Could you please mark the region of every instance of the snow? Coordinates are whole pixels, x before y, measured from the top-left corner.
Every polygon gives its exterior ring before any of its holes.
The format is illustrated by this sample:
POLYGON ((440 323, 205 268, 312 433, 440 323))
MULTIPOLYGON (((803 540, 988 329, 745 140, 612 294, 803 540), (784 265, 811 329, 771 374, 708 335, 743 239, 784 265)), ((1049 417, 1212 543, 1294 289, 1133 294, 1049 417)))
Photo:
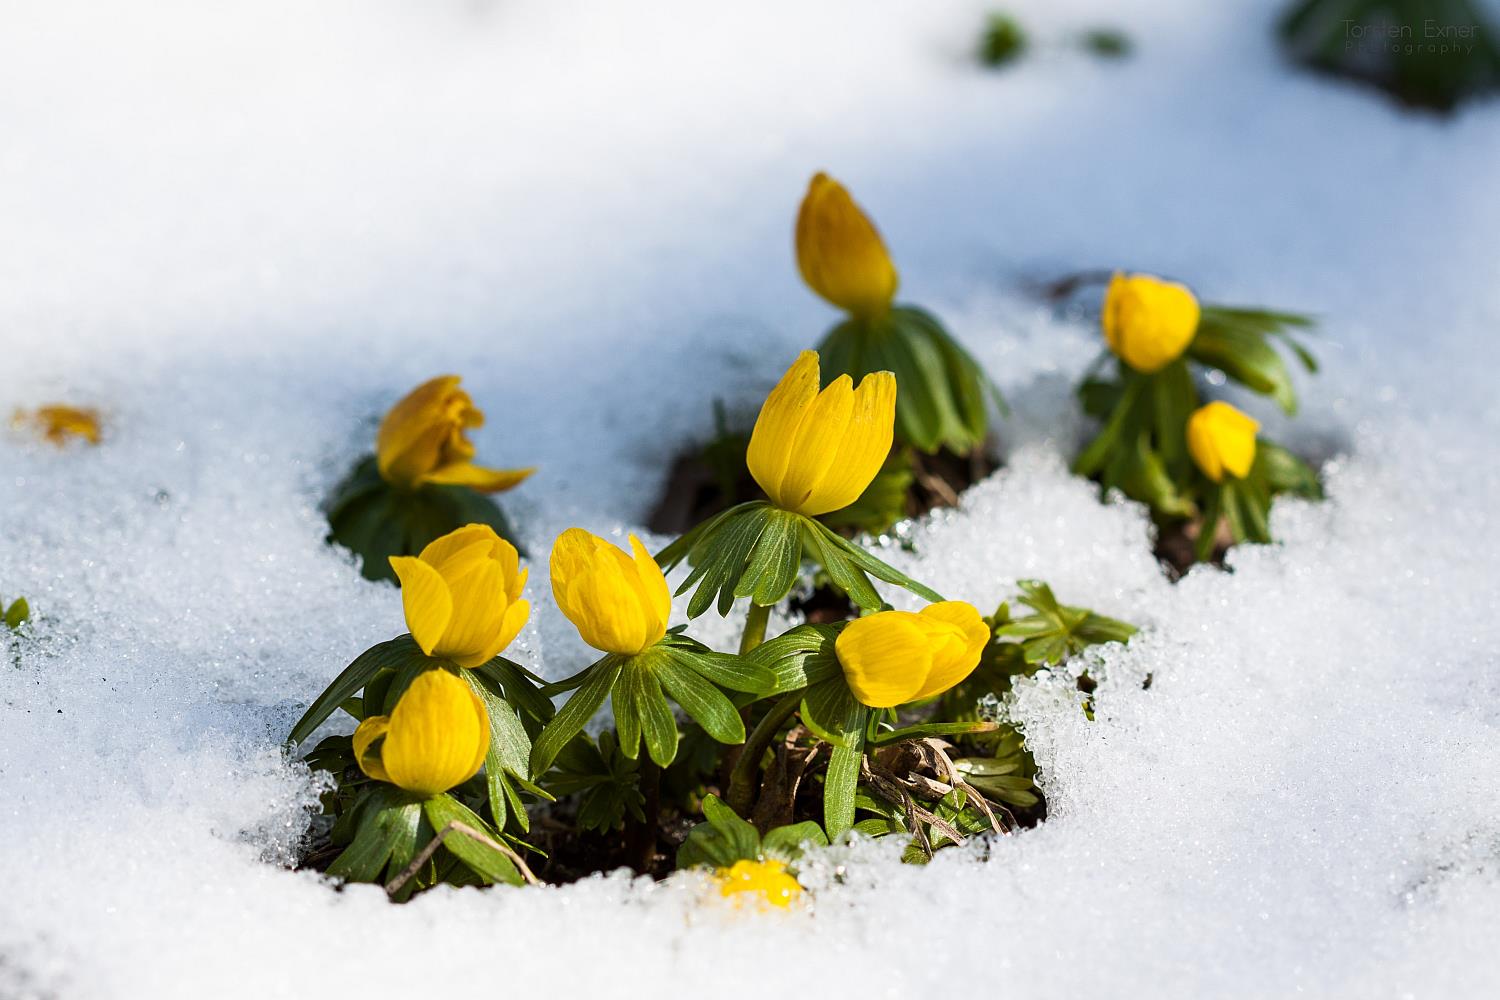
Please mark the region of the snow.
MULTIPOLYGON (((968 60, 984 4, 806 4, 184 3, 4 5, 0 41, 0 409, 64 400, 103 408, 106 443, 62 452, 0 432, 0 596, 27 595, 38 618, 29 640, 0 639, 0 995, 18 997, 411 995, 701 991, 750 996, 823 989, 901 997, 937 987, 1055 996, 1492 996, 1500 993, 1499 620, 1495 371, 1500 317, 1500 108, 1473 105, 1449 120, 1404 113, 1369 92, 1289 71, 1269 38, 1275 5, 1066 1, 1017 11, 1036 42, 1022 64, 987 74, 968 60), (398 908, 371 886, 335 892, 313 874, 286 872, 318 785, 277 746, 303 705, 358 651, 401 630, 400 598, 324 545, 319 500, 366 447, 381 410, 423 377, 455 370, 491 419, 475 436, 482 460, 542 470, 503 501, 535 554, 566 526, 624 532, 644 522, 674 452, 707 429, 715 397, 742 414, 834 318, 796 279, 789 230, 807 176, 820 167, 843 179, 877 218, 902 270, 903 298, 936 309, 1004 386, 1015 412, 1000 428, 1008 467, 916 532, 917 556, 890 555, 945 594, 993 607, 1021 577, 1045 577, 1063 599, 1147 626, 1130 647, 1099 652, 1096 722, 1085 721, 1065 675, 1021 685, 1014 709, 1037 751, 1053 816, 1035 831, 902 867, 894 841, 832 851, 811 870, 812 912, 753 915, 718 906, 695 875, 652 886, 618 874, 555 890, 434 892, 398 908), (1208 300, 1313 310, 1325 367, 1292 425, 1251 401, 1268 433, 1328 461, 1329 502, 1276 506, 1277 547, 1236 550, 1230 574, 1201 569, 1170 586, 1149 558, 1146 517, 1065 474, 1082 429, 1068 390, 1099 347, 1087 319, 1044 309, 1034 285, 1072 271, 1118 265, 1185 278, 1208 300), (1134 57, 1103 63, 1066 44, 1070 34, 1102 23, 1130 33, 1134 57)), ((554 677, 573 672, 588 654, 549 601, 539 600, 517 655, 554 677)), ((694 633, 724 643, 737 626, 708 615, 694 633)), ((532 596, 547 594, 544 560, 532 569, 532 596)))

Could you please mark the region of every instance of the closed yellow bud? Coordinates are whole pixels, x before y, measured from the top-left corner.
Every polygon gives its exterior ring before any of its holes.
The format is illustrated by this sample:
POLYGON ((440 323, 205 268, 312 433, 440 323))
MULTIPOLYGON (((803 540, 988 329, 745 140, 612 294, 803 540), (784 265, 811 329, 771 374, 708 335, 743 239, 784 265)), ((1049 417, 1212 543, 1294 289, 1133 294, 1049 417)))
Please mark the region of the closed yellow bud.
POLYGON ((628 536, 632 554, 626 553, 612 543, 579 527, 564 531, 555 542, 549 563, 554 601, 588 644, 606 653, 635 655, 653 645, 665 635, 671 610, 671 595, 660 567, 635 535, 628 536))
POLYGON ((41 406, 30 414, 19 410, 14 414, 13 421, 17 426, 28 423, 51 444, 62 447, 72 438, 80 438, 96 446, 101 439, 99 414, 97 410, 58 404, 41 406))
POLYGON ((1195 462, 1207 477, 1217 483, 1222 482, 1226 473, 1237 478, 1244 478, 1252 467, 1256 452, 1256 435, 1260 426, 1257 421, 1228 403, 1216 400, 1196 410, 1189 418, 1186 430, 1188 448, 1195 462))
POLYGON ((395 784, 406 791, 429 796, 444 792, 474 776, 483 764, 489 748, 490 724, 483 702, 464 680, 440 668, 420 673, 401 696, 391 715, 370 717, 361 722, 353 737, 355 756, 361 770, 373 778, 395 784))
POLYGON ((935 696, 964 680, 976 667, 992 633, 976 609, 966 602, 949 602, 930 604, 919 613, 887 610, 852 622, 838 635, 834 648, 849 687, 860 702, 872 708, 888 708, 935 696))
POLYGON ((429 484, 467 486, 483 492, 498 492, 512 488, 530 475, 534 469, 502 470, 483 468, 472 463, 476 449, 467 439, 464 431, 484 425, 484 415, 459 386, 459 376, 441 376, 424 383, 396 404, 386 415, 377 432, 376 457, 380 476, 399 488, 414 490, 429 484))
POLYGON ((897 388, 892 372, 877 372, 867 375, 856 389, 846 373, 819 392, 820 372, 817 352, 804 351, 765 400, 755 425, 747 452, 747 464, 756 481, 778 507, 810 517, 846 507, 857 499, 878 473, 892 446, 897 388))
POLYGON ((719 869, 716 873, 719 879, 721 895, 726 898, 749 894, 756 896, 765 903, 786 909, 803 892, 802 886, 786 869, 785 863, 775 860, 740 860, 730 867, 719 869))
POLYGON ((1179 357, 1193 340, 1200 319, 1200 307, 1193 293, 1185 286, 1146 275, 1129 275, 1115 273, 1104 298, 1102 322, 1105 338, 1112 352, 1137 371, 1148 374, 1158 371, 1179 357))
POLYGON ((425 654, 450 660, 461 667, 476 667, 495 657, 514 639, 529 617, 529 602, 519 599, 529 572, 520 568, 517 549, 487 525, 470 524, 432 542, 417 556, 390 557, 390 563, 401 583, 403 606, 409 631, 425 654))
POLYGON ((857 316, 868 318, 883 316, 891 306, 899 279, 878 231, 840 183, 821 172, 813 176, 799 212, 796 227, 796 249, 799 268, 806 283, 821 297, 857 316))

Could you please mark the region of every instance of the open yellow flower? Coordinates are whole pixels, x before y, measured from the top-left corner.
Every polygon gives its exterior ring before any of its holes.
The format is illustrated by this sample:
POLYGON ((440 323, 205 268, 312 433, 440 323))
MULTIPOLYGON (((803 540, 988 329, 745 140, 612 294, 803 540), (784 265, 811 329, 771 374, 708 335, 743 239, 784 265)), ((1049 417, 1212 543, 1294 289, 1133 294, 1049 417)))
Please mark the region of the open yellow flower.
POLYGON ((558 537, 551 552, 550 569, 553 594, 558 606, 588 644, 604 652, 635 656, 665 636, 671 611, 671 594, 660 567, 635 535, 629 535, 630 555, 605 539, 580 528, 570 528, 558 537))
POLYGON ((1222 482, 1226 473, 1237 478, 1244 478, 1252 467, 1256 452, 1256 435, 1260 426, 1257 421, 1228 403, 1216 400, 1196 410, 1189 418, 1186 430, 1188 449, 1194 461, 1207 477, 1217 483, 1222 482))
POLYGON ((786 909, 804 891, 799 882, 789 873, 782 862, 768 859, 758 861, 740 860, 730 867, 719 869, 716 873, 719 880, 721 895, 727 898, 751 893, 765 903, 786 909))
POLYGON ((60 404, 40 406, 30 414, 17 410, 12 421, 17 425, 29 423, 51 444, 62 447, 72 438, 80 438, 96 446, 101 440, 100 416, 97 410, 60 404))
POLYGON ((841 375, 819 393, 820 374, 818 353, 804 350, 768 396, 756 421, 746 459, 752 475, 778 508, 810 516, 844 508, 856 500, 874 478, 889 453, 893 439, 897 386, 891 372, 871 372, 855 389, 849 375, 841 375))
POLYGON ((445 792, 476 774, 485 761, 490 739, 490 724, 484 704, 464 680, 443 669, 431 669, 415 677, 389 716, 373 716, 361 722, 352 739, 358 766, 372 778, 394 784, 407 791, 428 796, 445 792))
POLYGON ((459 376, 439 376, 418 387, 390 409, 377 432, 376 457, 380 476, 393 485, 413 490, 429 484, 467 486, 483 492, 497 492, 510 489, 528 477, 535 469, 503 470, 485 468, 472 464, 475 452, 464 431, 484 425, 484 415, 459 386, 459 376))
POLYGON ((1117 272, 1112 278, 1105 296, 1101 318, 1104 334, 1111 351, 1132 368, 1144 374, 1155 373, 1182 355, 1194 338, 1200 318, 1200 307, 1193 293, 1185 286, 1147 275, 1127 275, 1117 272))
POLYGON ((519 599, 529 572, 520 568, 517 549, 487 525, 470 524, 429 543, 418 556, 390 557, 390 563, 401 583, 403 606, 408 629, 425 654, 450 660, 461 667, 477 667, 498 655, 516 636, 529 617, 529 602, 519 599))
POLYGON ((935 696, 963 681, 976 667, 992 633, 976 609, 969 603, 950 601, 930 604, 920 612, 886 611, 856 620, 843 629, 835 643, 835 652, 850 688, 861 703, 873 708, 888 708, 935 696))
POLYGON ((795 243, 799 268, 806 283, 825 300, 863 319, 883 316, 890 308, 898 283, 898 276, 878 231, 840 183, 819 171, 812 179, 797 218, 795 243))

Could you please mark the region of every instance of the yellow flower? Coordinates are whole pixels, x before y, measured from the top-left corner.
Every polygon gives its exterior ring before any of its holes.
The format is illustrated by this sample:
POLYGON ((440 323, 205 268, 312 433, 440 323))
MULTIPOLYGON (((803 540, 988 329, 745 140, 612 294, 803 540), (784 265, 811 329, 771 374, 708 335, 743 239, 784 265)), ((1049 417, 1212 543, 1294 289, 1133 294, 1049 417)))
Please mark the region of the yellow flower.
POLYGON ((417 676, 400 698, 391 715, 370 717, 361 722, 352 738, 358 766, 370 777, 392 783, 407 791, 429 796, 442 793, 472 777, 484 763, 490 741, 490 724, 484 704, 464 680, 443 669, 431 669, 417 676))
POLYGON ((59 447, 64 446, 70 438, 81 438, 96 446, 101 440, 100 416, 97 410, 90 408, 82 408, 59 404, 41 406, 28 416, 24 411, 16 411, 13 421, 17 426, 29 422, 50 443, 59 447))
POLYGON ((459 387, 459 376, 441 376, 424 383, 396 404, 385 416, 377 433, 376 454, 379 473, 388 482, 403 489, 416 489, 428 484, 468 486, 483 492, 497 492, 511 489, 530 475, 535 469, 505 470, 490 469, 471 464, 476 450, 464 435, 466 430, 483 426, 484 414, 472 404, 470 396, 459 387))
POLYGON ((671 610, 671 595, 661 569, 636 536, 630 534, 631 555, 606 540, 580 528, 570 528, 558 537, 551 552, 550 569, 553 594, 558 606, 588 644, 604 652, 635 656, 664 637, 671 610))
POLYGON ((425 654, 450 660, 461 667, 476 667, 495 657, 513 640, 528 619, 530 602, 519 599, 529 571, 520 569, 517 549, 487 525, 470 524, 429 543, 418 556, 390 557, 390 563, 401 583, 403 606, 408 629, 425 654))
POLYGON ((1158 371, 1179 357, 1188 347, 1197 331, 1201 308, 1192 292, 1185 286, 1146 275, 1127 275, 1116 272, 1105 295, 1102 314, 1103 331, 1110 349, 1136 371, 1147 374, 1158 371))
POLYGON ((718 869, 716 873, 720 881, 720 894, 726 898, 748 893, 758 895, 764 903, 784 908, 788 907, 804 891, 795 877, 788 873, 784 864, 775 860, 763 860, 759 861, 739 860, 731 867, 718 869))
POLYGON ((935 696, 964 680, 978 664, 982 651, 991 638, 990 630, 974 607, 966 602, 931 603, 919 613, 887 610, 852 622, 838 635, 834 648, 847 681, 857 700, 871 708, 888 708, 935 696))
POLYGON ((1228 403, 1216 401, 1197 409, 1189 418, 1186 430, 1188 447, 1194 461, 1207 477, 1217 483, 1223 481, 1226 473, 1240 479, 1250 472, 1256 453, 1256 435, 1260 425, 1257 421, 1228 403))
POLYGON ((818 353, 804 350, 768 396, 755 423, 747 454, 748 467, 756 480, 778 508, 810 516, 844 508, 855 501, 874 478, 890 452, 893 436, 897 388, 892 372, 871 372, 855 390, 850 376, 842 375, 821 391, 818 353))
POLYGON ((813 177, 799 212, 796 227, 796 248, 799 268, 806 283, 825 300, 861 318, 878 318, 888 311, 898 286, 898 276, 877 230, 839 182, 820 172, 813 177))

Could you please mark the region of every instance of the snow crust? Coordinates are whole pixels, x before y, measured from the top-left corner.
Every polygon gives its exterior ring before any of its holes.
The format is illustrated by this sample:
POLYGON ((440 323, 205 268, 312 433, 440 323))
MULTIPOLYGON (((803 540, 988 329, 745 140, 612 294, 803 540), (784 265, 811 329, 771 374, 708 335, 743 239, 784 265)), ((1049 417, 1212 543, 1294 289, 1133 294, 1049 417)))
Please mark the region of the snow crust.
MULTIPOLYGON (((0 989, 5 997, 648 995, 685 990, 740 996, 1001 991, 1008 996, 1500 996, 1500 620, 1496 368, 1500 356, 1500 108, 1476 105, 1447 120, 1404 113, 1366 92, 1291 72, 1269 40, 1275 5, 1066 1, 1020 10, 1035 46, 1016 68, 986 74, 968 58, 986 7, 973 3, 564 4, 434 1, 0 5, 0 409, 65 399, 104 408, 105 445, 62 452, 0 433, 0 596, 28 595, 38 616, 30 639, 0 638, 0 989), (811 871, 813 911, 756 917, 718 906, 695 875, 654 886, 619 874, 540 891, 435 891, 406 906, 284 870, 315 806, 316 781, 278 750, 289 723, 355 653, 402 630, 399 595, 324 545, 319 501, 369 443, 382 409, 425 376, 458 371, 491 420, 475 437, 485 462, 542 468, 504 502, 533 554, 569 525, 622 533, 642 523, 676 451, 707 433, 715 397, 748 414, 791 358, 834 319, 798 282, 789 242, 796 202, 812 170, 829 169, 875 214, 901 267, 904 298, 937 310, 1009 393, 1005 469, 915 532, 916 555, 890 555, 946 595, 993 607, 1025 576, 1047 578, 1061 597, 1147 626, 1135 642, 1098 655, 1097 720, 1084 719, 1069 676, 1022 684, 1014 708, 1037 751, 1052 815, 1038 830, 902 867, 894 841, 830 851, 811 871), (1251 400, 1268 433, 1327 461, 1328 503, 1277 505, 1279 546, 1236 550, 1228 573, 1200 569, 1170 586, 1152 562, 1143 511, 1098 500, 1065 466, 1083 430, 1068 391, 1099 348, 1087 320, 1043 306, 1035 286, 1075 270, 1121 266, 1174 275, 1212 301, 1314 310, 1325 369, 1292 426, 1251 400), (1068 39, 1100 23, 1128 31, 1136 53, 1121 64, 1091 60, 1068 39)), ((544 558, 531 571, 535 614, 515 653, 552 677, 586 663, 584 648, 549 601, 544 558)), ((709 614, 694 634, 727 643, 738 627, 709 614)))

